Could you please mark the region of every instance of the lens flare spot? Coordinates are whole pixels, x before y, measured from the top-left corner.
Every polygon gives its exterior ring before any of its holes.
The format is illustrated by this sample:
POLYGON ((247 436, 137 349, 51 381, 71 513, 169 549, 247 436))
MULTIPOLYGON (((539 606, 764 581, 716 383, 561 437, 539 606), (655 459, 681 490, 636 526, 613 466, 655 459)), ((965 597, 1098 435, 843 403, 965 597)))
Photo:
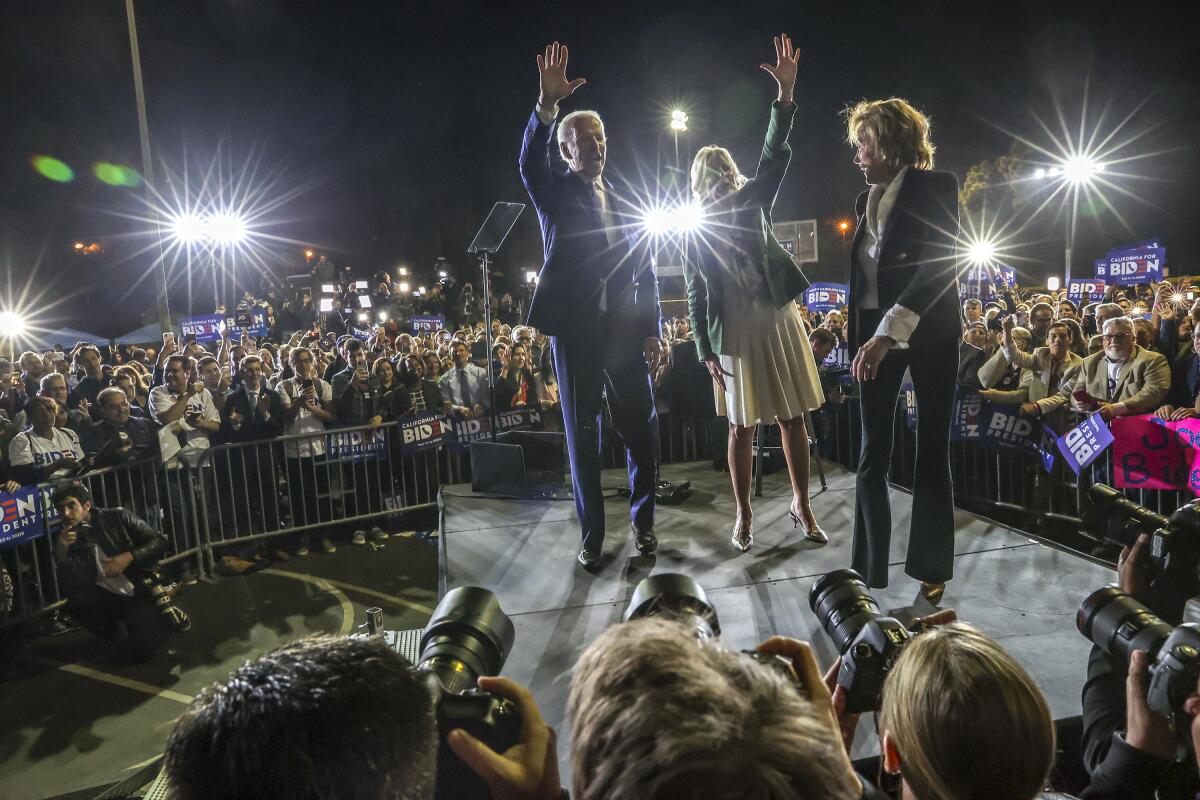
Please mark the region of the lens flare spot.
POLYGON ((34 169, 45 178, 60 183, 70 183, 74 178, 74 171, 65 163, 53 157, 44 155, 34 155, 30 160, 34 169))
POLYGON ((131 187, 136 187, 142 184, 142 177, 137 171, 125 166, 104 162, 94 164, 93 171, 97 179, 110 186, 131 187))

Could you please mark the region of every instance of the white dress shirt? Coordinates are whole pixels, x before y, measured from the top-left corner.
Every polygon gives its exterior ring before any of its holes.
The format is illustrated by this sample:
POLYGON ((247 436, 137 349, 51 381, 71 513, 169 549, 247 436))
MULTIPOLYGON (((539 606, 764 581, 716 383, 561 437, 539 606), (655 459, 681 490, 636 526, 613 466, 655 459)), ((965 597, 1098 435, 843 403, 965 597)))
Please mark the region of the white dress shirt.
MULTIPOLYGON (((875 310, 879 309, 878 286, 878 257, 880 253, 880 238, 886 227, 904 179, 910 167, 904 166, 889 183, 874 184, 869 191, 865 219, 865 229, 859 243, 858 261, 863 279, 855 305, 859 310, 875 310)), ((894 339, 894 348, 908 348, 908 341, 920 319, 918 312, 896 303, 885 312, 874 334, 894 339)))

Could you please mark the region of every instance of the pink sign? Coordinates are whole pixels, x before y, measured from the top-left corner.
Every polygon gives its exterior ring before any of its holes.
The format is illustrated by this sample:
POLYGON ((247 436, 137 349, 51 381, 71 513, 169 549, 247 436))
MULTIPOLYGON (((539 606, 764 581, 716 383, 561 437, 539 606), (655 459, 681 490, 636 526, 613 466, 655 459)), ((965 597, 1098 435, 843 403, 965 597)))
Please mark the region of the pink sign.
POLYGON ((1113 418, 1109 426, 1114 437, 1113 450, 1114 485, 1118 488, 1173 490, 1189 489, 1200 496, 1200 418, 1169 422, 1146 415, 1113 418))

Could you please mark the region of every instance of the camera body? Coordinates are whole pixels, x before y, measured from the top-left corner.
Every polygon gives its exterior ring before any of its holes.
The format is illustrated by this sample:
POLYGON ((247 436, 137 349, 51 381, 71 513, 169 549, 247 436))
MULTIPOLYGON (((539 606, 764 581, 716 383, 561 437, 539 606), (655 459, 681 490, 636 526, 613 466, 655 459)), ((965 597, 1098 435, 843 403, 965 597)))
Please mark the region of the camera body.
POLYGON ((865 625, 858 636, 842 654, 842 662, 838 677, 838 684, 845 688, 847 697, 846 710, 851 713, 859 713, 878 709, 884 681, 904 645, 913 635, 902 623, 892 617, 878 617, 865 625))
POLYGON ((1151 511, 1126 498, 1118 491, 1104 484, 1094 484, 1088 491, 1094 509, 1085 517, 1085 524, 1091 532, 1114 544, 1131 546, 1143 532, 1149 536, 1148 556, 1153 570, 1159 574, 1174 571, 1181 573, 1194 573, 1200 561, 1200 509, 1194 501, 1177 509, 1169 518, 1151 511))
POLYGON ((438 733, 437 780, 435 798, 455 799, 490 798, 490 791, 485 782, 461 761, 448 746, 447 736, 450 731, 460 728, 496 752, 502 753, 519 743, 522 721, 519 711, 511 701, 476 688, 448 691, 443 682, 442 669, 424 664, 417 670, 423 674, 432 697, 438 733))
POLYGON ((817 580, 810 590, 809 601, 811 608, 841 654, 842 662, 838 676, 838 684, 846 690, 846 712, 853 713, 878 710, 884 681, 904 646, 915 634, 896 618, 883 615, 860 575, 852 569, 841 569, 828 573, 817 580))
POLYGON ((1166 718, 1175 720, 1182 731, 1188 728, 1183 710, 1184 700, 1195 691, 1200 675, 1200 625, 1189 623, 1173 626, 1156 615, 1146 606, 1114 586, 1109 586, 1092 593, 1080 606, 1075 620, 1079 631, 1126 670, 1135 651, 1145 651, 1150 657, 1147 703, 1152 710, 1166 718))
POLYGON ((1178 711, 1182 713, 1183 703, 1196 689, 1200 674, 1200 624, 1186 623, 1173 629, 1168 638, 1162 643, 1150 668, 1150 680, 1147 696, 1147 703, 1152 710, 1169 719, 1178 711))

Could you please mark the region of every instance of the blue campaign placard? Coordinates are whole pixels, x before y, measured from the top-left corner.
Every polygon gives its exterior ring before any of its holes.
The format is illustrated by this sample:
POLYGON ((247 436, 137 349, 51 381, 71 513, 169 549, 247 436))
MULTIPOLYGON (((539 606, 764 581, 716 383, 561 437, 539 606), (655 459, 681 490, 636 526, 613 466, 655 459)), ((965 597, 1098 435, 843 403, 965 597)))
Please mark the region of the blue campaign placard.
POLYGON ((1097 278, 1077 279, 1073 278, 1068 281, 1067 290, 1067 298, 1078 306, 1101 301, 1107 288, 1105 280, 1097 278))
POLYGON ((834 368, 849 368, 851 364, 848 345, 843 341, 833 349, 822 363, 823 366, 834 368))
POLYGON ((222 327, 224 320, 220 315, 212 314, 184 318, 181 322, 181 330, 183 338, 195 336, 196 341, 204 343, 218 342, 221 338, 222 327))
POLYGON ((380 427, 373 430, 334 431, 327 434, 327 460, 337 462, 378 460, 386 454, 386 431, 380 427))
POLYGON ((1103 278, 1110 284, 1126 286, 1161 281, 1166 260, 1166 249, 1161 247, 1135 247, 1110 250, 1102 261, 1097 263, 1097 278, 1103 278))
POLYGON ((402 454, 418 453, 438 448, 452 442, 454 437, 454 429, 451 420, 438 410, 430 410, 401 417, 398 421, 397 433, 402 454))
POLYGON ((235 317, 227 317, 225 321, 232 337, 239 337, 244 333, 259 338, 267 336, 269 332, 269 326, 265 309, 254 307, 251 312, 252 324, 248 327, 238 327, 235 317))
POLYGON ((976 441, 982 437, 985 408, 985 403, 977 392, 957 387, 953 409, 951 427, 951 441, 976 441))
POLYGON ((43 515, 38 502, 36 487, 23 487, 15 492, 0 492, 0 509, 4 513, 0 525, 0 546, 11 546, 37 538, 44 532, 43 515))
POLYGON ((987 303, 999 300, 998 290, 1015 288, 1016 276, 1015 268, 1003 265, 974 265, 968 267, 962 274, 959 284, 959 292, 960 300, 975 298, 987 303))
POLYGON ((439 316, 416 316, 412 317, 412 332, 415 334, 428 333, 432 333, 444 328, 446 323, 445 316, 437 315, 439 316))
POLYGON ((849 289, 848 284, 825 282, 827 283, 815 283, 809 286, 804 295, 804 301, 809 310, 824 313, 848 306, 848 295, 849 289))
POLYGON ((1057 438, 1057 446, 1065 461, 1077 475, 1097 458, 1106 449, 1113 443, 1113 436, 1108 425, 1096 411, 1074 428, 1057 438))

